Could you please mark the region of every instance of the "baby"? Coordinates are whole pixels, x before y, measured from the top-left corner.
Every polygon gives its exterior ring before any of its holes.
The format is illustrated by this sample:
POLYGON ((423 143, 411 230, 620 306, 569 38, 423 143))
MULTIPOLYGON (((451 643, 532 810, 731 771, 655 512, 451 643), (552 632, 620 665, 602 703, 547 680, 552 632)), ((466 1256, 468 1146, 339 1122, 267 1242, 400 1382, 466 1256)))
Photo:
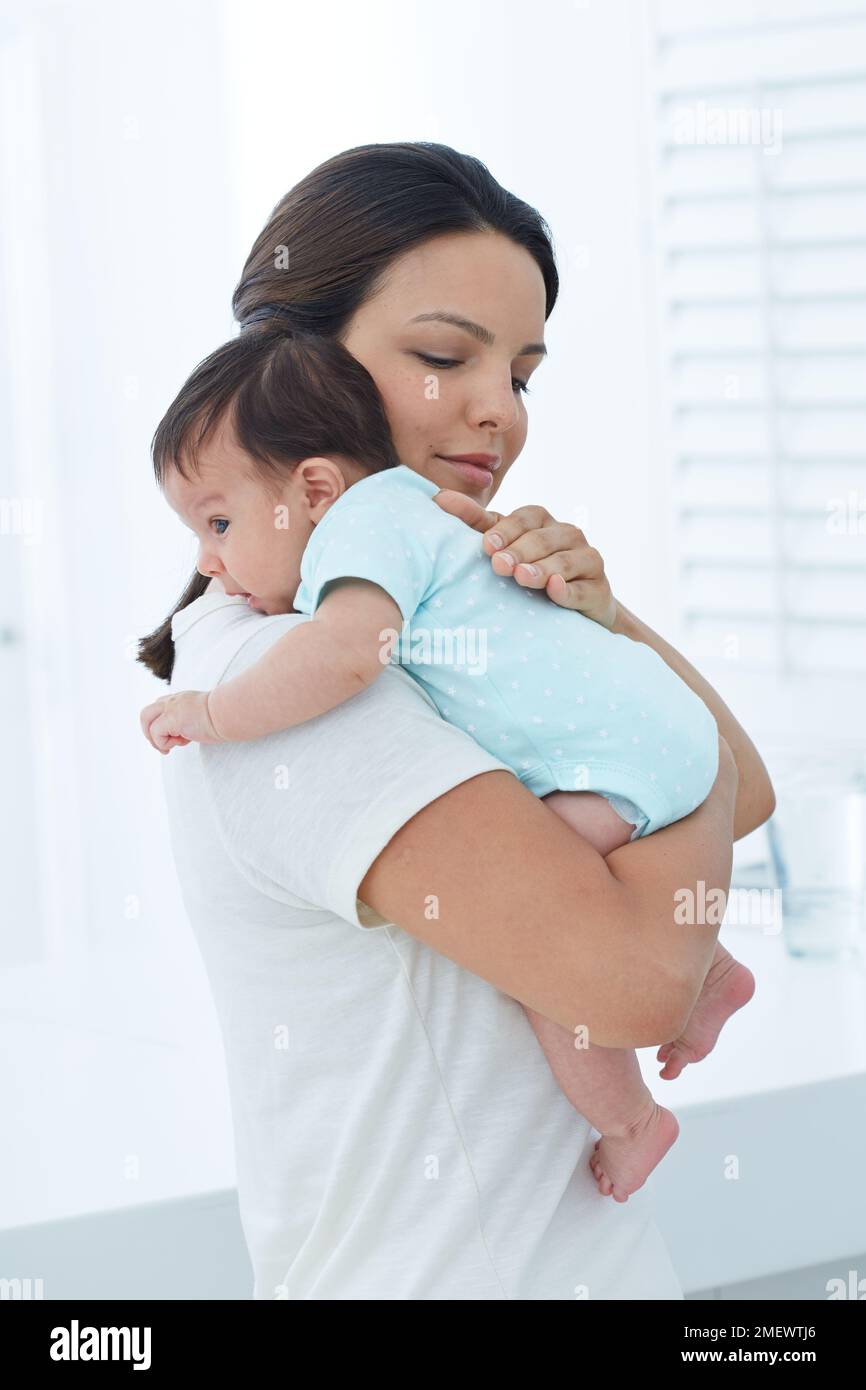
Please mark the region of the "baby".
MULTIPOLYGON (((439 484, 400 463, 371 470, 335 450, 312 456, 290 447, 292 402, 300 389, 309 415, 328 373, 315 369, 317 343, 262 336, 254 345, 237 340, 219 350, 220 370, 199 366, 156 434, 178 456, 196 433, 198 446, 214 438, 214 421, 229 429, 229 455, 212 446, 208 477, 171 483, 181 513, 191 516, 214 480, 229 487, 232 467, 246 476, 246 502, 227 507, 208 524, 208 549, 216 552, 213 521, 230 528, 232 553, 205 568, 224 571, 238 589, 256 568, 257 590, 284 594, 310 621, 298 624, 241 675, 206 692, 178 692, 144 709, 141 727, 160 752, 185 743, 253 739, 319 716, 372 684, 388 664, 399 664, 424 687, 444 718, 472 736, 604 854, 687 816, 707 797, 718 771, 718 729, 711 711, 652 648, 606 628, 494 573, 476 532, 433 503, 439 484), (282 518, 271 479, 282 460, 287 482, 282 518), (285 399, 285 446, 262 413, 279 412, 285 399), (269 464, 255 505, 248 500, 265 453, 269 464), (274 378, 281 370, 284 390, 275 393, 274 378)), ((601 1133, 590 1163, 601 1192, 622 1202, 641 1185, 679 1134, 675 1116, 652 1100, 632 1050, 597 1047, 576 1026, 573 1059, 559 1081, 572 1104, 601 1133)), ((719 946, 684 1037, 658 1051, 668 1079, 710 1050, 726 1018, 752 996, 753 977, 719 946)), ((530 1013, 536 1031, 559 1026, 530 1013)), ((369 395, 376 386, 359 379, 351 388, 369 395)), ((290 611, 288 601, 270 611, 290 611)))

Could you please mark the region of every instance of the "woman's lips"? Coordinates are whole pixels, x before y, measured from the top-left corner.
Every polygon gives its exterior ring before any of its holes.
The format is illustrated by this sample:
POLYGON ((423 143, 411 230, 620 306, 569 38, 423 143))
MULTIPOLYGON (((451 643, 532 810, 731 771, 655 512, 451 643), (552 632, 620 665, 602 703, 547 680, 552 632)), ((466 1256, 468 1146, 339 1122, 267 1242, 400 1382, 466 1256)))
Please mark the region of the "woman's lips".
POLYGON ((488 468, 472 463, 456 461, 437 455, 443 461, 458 472, 471 486, 479 490, 489 488, 493 483, 493 472, 488 468))

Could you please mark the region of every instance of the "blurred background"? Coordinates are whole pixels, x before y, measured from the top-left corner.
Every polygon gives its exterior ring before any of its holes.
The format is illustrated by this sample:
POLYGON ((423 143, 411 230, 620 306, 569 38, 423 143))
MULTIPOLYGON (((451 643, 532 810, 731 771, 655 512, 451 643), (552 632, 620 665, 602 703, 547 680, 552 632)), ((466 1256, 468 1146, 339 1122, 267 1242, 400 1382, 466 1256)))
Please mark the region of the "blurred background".
POLYGON ((512 0, 294 4, 247 0, 1 0, 0 36, 0 1032, 5 1060, 0 1079, 0 1285, 4 1297, 249 1298, 252 1285, 237 1219, 231 1128, 221 1046, 204 971, 180 902, 163 810, 160 760, 139 733, 138 710, 164 690, 135 660, 135 643, 170 611, 194 565, 195 544, 157 492, 148 451, 155 423, 194 364, 234 332, 229 299, 251 244, 277 200, 304 174, 337 151, 372 141, 435 139, 480 157, 500 182, 541 211, 553 230, 563 287, 546 335, 550 356, 533 381, 528 444, 495 501, 502 511, 533 501, 581 527, 603 556, 614 594, 689 657, 724 696, 773 772, 779 806, 770 823, 738 844, 725 944, 755 969, 759 990, 712 1056, 676 1083, 683 1139, 653 1178, 661 1224, 689 1297, 826 1298, 834 1277, 866 1290, 866 1006, 863 917, 866 810, 866 4, 858 0, 541 0, 528 9, 512 0), (827 1183, 810 1138, 830 1131, 853 1185, 827 1183), (749 1154, 738 1181, 722 1180, 723 1156, 749 1154), (707 1238, 694 1248, 695 1210, 707 1238))

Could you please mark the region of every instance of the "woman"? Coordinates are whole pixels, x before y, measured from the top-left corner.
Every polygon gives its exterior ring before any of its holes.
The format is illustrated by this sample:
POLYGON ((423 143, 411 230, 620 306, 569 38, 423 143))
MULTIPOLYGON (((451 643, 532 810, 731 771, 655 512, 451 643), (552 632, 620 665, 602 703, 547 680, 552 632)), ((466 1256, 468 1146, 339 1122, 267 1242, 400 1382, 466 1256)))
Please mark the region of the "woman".
MULTIPOLYGON (((256 996, 256 959, 227 971, 214 983, 226 1041, 236 1127, 242 1212, 261 1297, 650 1298, 682 1296, 642 1197, 624 1214, 598 1195, 583 1152, 589 1128, 555 1089, 520 1002, 528 1012, 554 1074, 564 1070, 576 1018, 601 1046, 626 1047, 668 1042, 689 1014, 711 958, 715 934, 672 932, 671 902, 679 883, 729 884, 732 842, 771 814, 773 793, 759 756, 718 696, 685 660, 613 599, 600 558, 573 527, 559 525, 542 509, 526 507, 506 518, 485 509, 526 440, 524 390, 544 354, 543 326, 555 303, 558 283, 548 231, 536 212, 498 186, 481 163, 441 146, 398 143, 349 150, 316 169, 281 201, 253 249, 233 301, 244 332, 279 315, 289 326, 337 336, 374 376, 401 460, 453 492, 442 502, 484 532, 495 570, 652 647, 706 700, 721 733, 719 779, 706 803, 685 820, 603 858, 466 738, 429 715, 400 723, 400 758, 370 769, 370 801, 347 811, 340 773, 362 740, 392 752, 374 688, 362 716, 346 707, 337 738, 321 739, 331 715, 285 734, 290 793, 255 813, 280 817, 275 851, 258 858, 245 820, 244 780, 259 776, 248 754, 203 748, 200 787, 174 789, 176 807, 209 794, 233 864, 267 897, 318 912, 314 947, 298 952, 299 932, 283 933, 285 951, 261 943, 269 962, 308 1002, 300 1014, 295 1084, 250 1100, 250 1049, 264 1018, 280 1019, 274 996, 256 996), (363 927, 355 899, 378 915, 361 957, 344 935, 346 920, 363 927), (333 863, 344 863, 335 824, 365 844, 335 887, 333 863), (371 990, 381 1041, 358 1055, 358 1024, 370 1033, 371 990), (340 1158, 325 1185, 306 1190, 329 1153, 340 1158), (353 1045, 336 1054, 325 1030, 345 1027, 353 1045), (429 1179, 443 1147, 451 1156, 439 1191, 429 1179), (289 1164, 306 1185, 304 1199, 281 1184, 289 1164), (306 1104, 304 1143, 284 1143, 306 1104), (435 766, 440 742, 445 781, 420 773, 435 766), (390 797, 403 819, 375 818, 390 797), (316 763, 316 786, 291 775, 316 763), (385 958, 373 942, 384 933, 391 949, 385 958), (414 807, 404 793, 417 767, 414 807), (409 1050, 395 1074, 394 1048, 409 1050), (310 1055, 329 1060, 310 1075, 310 1055), (327 1016, 339 996, 341 1020, 327 1016)), ((209 583, 226 579, 210 545, 173 616, 175 637, 206 610, 198 603, 209 583)), ((142 660, 164 679, 173 673, 172 624, 169 620, 142 644, 142 660)), ((216 946, 204 912, 195 926, 212 975, 226 960, 227 921, 216 946)), ((186 861, 187 888, 214 856, 201 843, 186 861)), ((185 667, 184 687, 206 685, 185 667)))

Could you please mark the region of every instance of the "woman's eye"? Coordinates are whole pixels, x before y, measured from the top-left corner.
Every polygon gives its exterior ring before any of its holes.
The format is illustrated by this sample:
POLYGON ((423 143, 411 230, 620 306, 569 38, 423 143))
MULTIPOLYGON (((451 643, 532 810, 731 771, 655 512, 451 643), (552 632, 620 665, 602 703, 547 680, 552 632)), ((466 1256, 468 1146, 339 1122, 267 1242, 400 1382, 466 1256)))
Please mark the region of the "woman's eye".
MULTIPOLYGON (((230 523, 224 519, 212 519, 210 526, 223 526, 227 527, 230 523)), ((216 533, 221 536, 225 534, 225 530, 220 530, 216 533)))
MULTIPOLYGON (((422 353, 415 354, 428 364, 445 369, 461 365, 460 360, 450 359, 438 358, 422 353)), ((530 393, 527 383, 518 378, 512 377, 512 390, 521 392, 525 394, 530 393)))
POLYGON ((443 368, 448 368, 460 365, 459 360, 434 357, 423 353, 416 354, 424 361, 431 365, 437 366, 443 368))

